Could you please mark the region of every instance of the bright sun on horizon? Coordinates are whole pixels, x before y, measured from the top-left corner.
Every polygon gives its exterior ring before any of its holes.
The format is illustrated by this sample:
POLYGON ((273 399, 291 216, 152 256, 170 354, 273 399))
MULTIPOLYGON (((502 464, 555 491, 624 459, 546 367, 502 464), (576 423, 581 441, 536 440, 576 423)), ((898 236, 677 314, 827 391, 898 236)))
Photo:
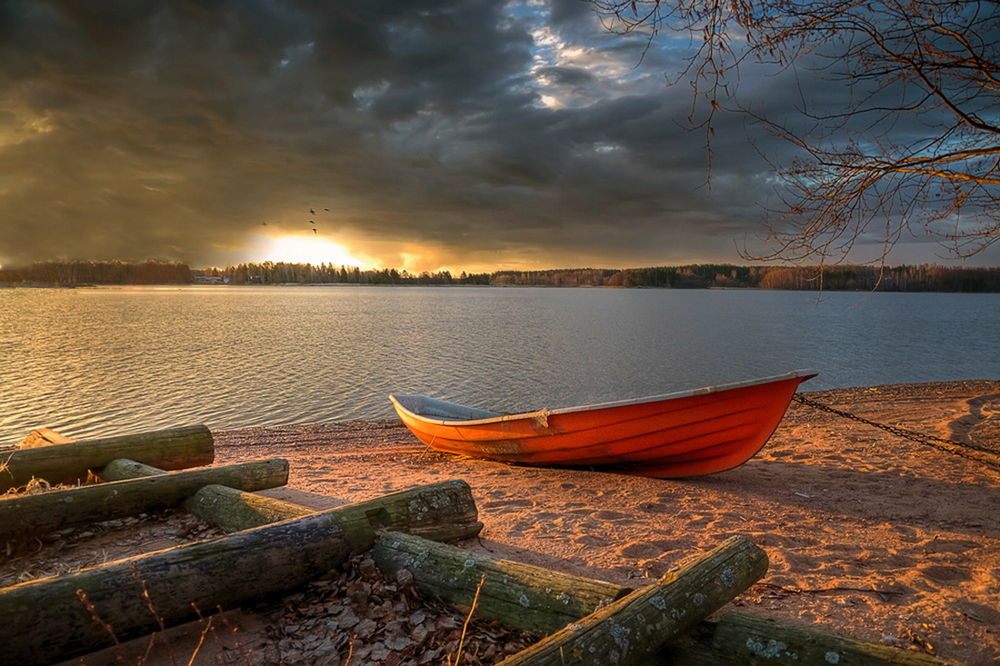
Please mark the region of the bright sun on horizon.
POLYGON ((267 239, 263 251, 264 259, 275 262, 308 263, 317 265, 326 263, 336 265, 355 266, 363 268, 370 268, 374 265, 370 257, 359 257, 352 255, 350 250, 341 244, 321 237, 301 235, 287 235, 279 237, 267 239))

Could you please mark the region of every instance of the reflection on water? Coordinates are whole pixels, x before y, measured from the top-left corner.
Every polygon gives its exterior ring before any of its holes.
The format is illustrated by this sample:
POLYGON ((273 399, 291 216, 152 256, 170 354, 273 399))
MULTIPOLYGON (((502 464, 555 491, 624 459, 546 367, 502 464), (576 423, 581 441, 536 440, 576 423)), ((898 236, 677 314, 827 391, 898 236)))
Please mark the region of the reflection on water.
POLYGON ((0 442, 16 439, 42 424, 78 437, 202 422, 216 429, 356 418, 384 418, 393 415, 385 395, 391 392, 418 393, 505 411, 600 402, 776 374, 800 367, 822 372, 802 390, 885 383, 1000 377, 1000 295, 826 293, 818 304, 814 293, 736 290, 629 290, 518 288, 346 287, 212 287, 110 288, 62 290, 0 289, 0 442))

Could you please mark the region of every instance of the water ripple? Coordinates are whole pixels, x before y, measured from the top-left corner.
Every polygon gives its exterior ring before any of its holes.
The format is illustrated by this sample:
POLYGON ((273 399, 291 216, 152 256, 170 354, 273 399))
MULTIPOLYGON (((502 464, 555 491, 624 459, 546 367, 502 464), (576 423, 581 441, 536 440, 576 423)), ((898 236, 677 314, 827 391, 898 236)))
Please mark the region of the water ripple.
POLYGON ((388 392, 416 392, 504 411, 556 407, 646 395, 812 367, 824 373, 806 389, 913 381, 1000 377, 1000 346, 982 340, 987 331, 1000 330, 1000 295, 884 294, 828 294, 818 306, 813 295, 795 292, 456 288, 239 288, 206 290, 194 287, 162 291, 153 288, 52 290, 0 289, 0 443, 18 439, 35 426, 46 425, 80 438, 203 422, 216 429, 392 416, 388 392))

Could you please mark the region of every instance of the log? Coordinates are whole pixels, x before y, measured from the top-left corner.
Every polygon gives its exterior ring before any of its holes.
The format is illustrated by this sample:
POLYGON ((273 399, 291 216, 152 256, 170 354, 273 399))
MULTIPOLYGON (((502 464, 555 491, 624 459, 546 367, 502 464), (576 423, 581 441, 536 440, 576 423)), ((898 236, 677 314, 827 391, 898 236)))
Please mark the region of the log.
MULTIPOLYGON (((387 529, 407 532, 438 541, 457 540, 476 536, 484 526, 478 520, 478 512, 468 484, 460 480, 452 480, 397 492, 367 501, 327 510, 346 532, 356 553, 369 549, 375 541, 376 529, 387 529)), ((310 513, 314 510, 291 503, 256 495, 212 487, 202 489, 185 503, 185 508, 191 513, 228 531, 247 529, 297 512, 310 513)))
POLYGON ((185 502, 185 510, 229 532, 237 531, 313 513, 315 510, 301 505, 261 495, 243 492, 239 490, 221 485, 206 485, 185 502))
POLYGON ((26 484, 33 478, 44 479, 52 484, 73 483, 86 478, 88 471, 101 469, 116 458, 128 458, 164 469, 171 470, 210 464, 214 458, 212 435, 206 426, 198 425, 101 439, 81 440, 56 446, 13 450, 0 460, 0 492, 26 484))
POLYGON ((767 568, 767 555, 746 536, 737 536, 727 540, 710 552, 689 560, 664 576, 659 583, 638 590, 572 624, 501 662, 504 666, 584 664, 639 664, 675 637, 689 630, 763 576, 767 568))
MULTIPOLYGON (((369 501, 344 506, 336 518, 362 550, 369 548, 376 535, 367 514, 372 513, 377 519, 376 528, 405 531, 438 541, 452 541, 476 536, 483 528, 469 486, 464 481, 454 480, 398 492, 369 501), (435 488, 441 492, 429 503, 425 498, 432 497, 435 488)), ((313 509, 289 502, 244 491, 218 484, 210 484, 201 488, 183 503, 188 512, 229 532, 238 531, 314 513, 313 509)), ((101 474, 115 478, 132 478, 162 473, 155 468, 128 460, 115 460, 101 474)))
POLYGON ((475 535, 481 528, 468 484, 455 480, 405 490, 354 505, 349 505, 204 541, 118 561, 70 575, 49 577, 0 589, 0 641, 5 662, 44 663, 76 656, 194 618, 197 609, 206 614, 290 589, 319 575, 375 542, 375 528, 386 520, 402 522, 419 529, 439 521, 441 533, 475 535))
POLYGON ((941 665, 947 663, 935 657, 917 652, 866 642, 811 628, 783 623, 742 613, 731 612, 723 615, 716 625, 712 642, 713 651, 720 661, 729 664, 839 664, 843 666, 868 666, 893 664, 911 666, 941 665))
POLYGON ((69 575, 53 576, 0 589, 0 636, 4 663, 49 663, 66 659, 197 618, 198 612, 207 615, 292 588, 322 575, 351 556, 351 545, 340 528, 325 514, 315 515, 118 561, 69 575))
POLYGON ((100 476, 103 481, 115 481, 138 478, 157 475, 166 473, 164 470, 126 458, 118 458, 107 464, 100 472, 100 476))
POLYGON ((164 473, 159 475, 57 490, 31 495, 20 495, 0 498, 0 537, 29 533, 35 534, 87 523, 119 518, 181 505, 185 500, 207 484, 220 483, 248 490, 256 490, 286 485, 288 477, 288 461, 281 458, 164 473))
MULTIPOLYGON (((238 531, 314 513, 315 510, 297 504, 247 492, 236 487, 216 484, 207 484, 185 501, 185 510, 229 532, 238 531)), ((100 474, 104 480, 130 479, 163 474, 163 470, 127 459, 117 459, 106 466, 100 474)))
POLYGON ((443 544, 413 535, 396 532, 387 532, 379 535, 372 552, 376 565, 387 575, 394 578, 402 569, 410 572, 417 588, 422 592, 464 609, 471 607, 480 579, 484 576, 475 611, 475 616, 500 621, 509 626, 543 636, 554 632, 607 604, 632 592, 630 588, 512 561, 500 559, 443 544))
POLYGON ((45 427, 40 427, 33 430, 19 442, 18 448, 33 448, 41 446, 69 443, 76 440, 66 437, 55 431, 45 427))
MULTIPOLYGON (((502 560, 406 534, 387 532, 378 537, 372 552, 376 564, 386 575, 393 576, 404 569, 412 573, 417 590, 465 610, 470 607, 481 576, 486 576, 475 610, 476 617, 498 620, 509 626, 540 635, 547 635, 589 614, 602 605, 601 596, 609 602, 630 593, 633 589, 589 578, 579 577, 521 563, 502 560)), ((827 659, 839 659, 838 664, 882 666, 893 664, 928 666, 945 664, 937 658, 906 650, 856 640, 833 633, 733 612, 723 615, 719 623, 701 622, 686 635, 683 644, 675 644, 644 660, 644 664, 770 664, 797 666, 806 663, 832 663, 827 659)))

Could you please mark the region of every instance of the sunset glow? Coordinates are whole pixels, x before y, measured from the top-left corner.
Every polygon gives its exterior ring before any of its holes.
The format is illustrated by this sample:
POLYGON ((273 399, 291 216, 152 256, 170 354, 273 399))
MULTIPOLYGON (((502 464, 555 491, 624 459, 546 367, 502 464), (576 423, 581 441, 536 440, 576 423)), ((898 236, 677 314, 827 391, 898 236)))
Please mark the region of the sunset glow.
POLYGON ((376 262, 371 258, 361 254, 354 254, 342 244, 318 236, 294 235, 266 239, 262 251, 263 259, 276 262, 281 262, 340 265, 368 268, 374 267, 376 262))

